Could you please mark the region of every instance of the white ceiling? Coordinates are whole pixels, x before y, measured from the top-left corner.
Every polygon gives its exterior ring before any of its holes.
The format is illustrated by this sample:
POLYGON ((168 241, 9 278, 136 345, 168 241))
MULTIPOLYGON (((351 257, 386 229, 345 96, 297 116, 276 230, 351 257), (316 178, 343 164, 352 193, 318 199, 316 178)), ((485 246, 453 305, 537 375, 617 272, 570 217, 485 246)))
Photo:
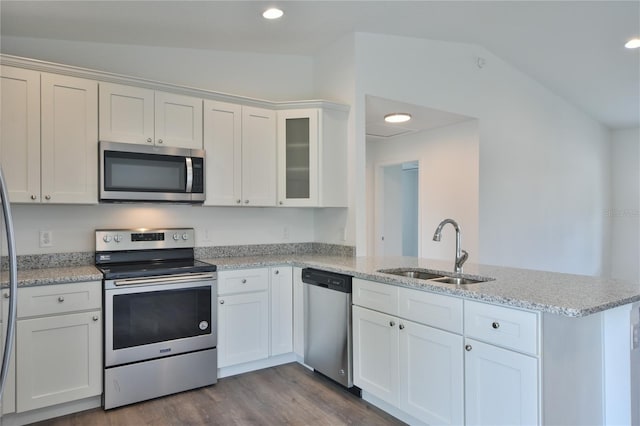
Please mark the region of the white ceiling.
POLYGON ((0 35, 85 41, 302 55, 312 55, 343 35, 354 31, 398 35, 481 45, 521 70, 611 128, 636 127, 640 125, 640 50, 630 51, 623 47, 625 40, 640 35, 640 1, 452 1, 203 1, 45 1, 41 2, 1 0, 0 5, 0 35), (262 10, 274 3, 285 10, 285 17, 278 22, 266 22, 259 16, 262 10))

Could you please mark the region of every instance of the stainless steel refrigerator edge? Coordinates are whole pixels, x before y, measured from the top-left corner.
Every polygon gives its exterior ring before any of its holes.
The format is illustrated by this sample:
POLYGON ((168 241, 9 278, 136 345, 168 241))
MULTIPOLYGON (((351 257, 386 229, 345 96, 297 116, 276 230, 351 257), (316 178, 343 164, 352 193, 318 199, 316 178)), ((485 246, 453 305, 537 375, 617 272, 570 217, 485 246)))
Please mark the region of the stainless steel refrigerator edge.
MULTIPOLYGON (((305 276, 305 272, 312 268, 303 269, 304 329, 304 363, 324 375, 348 388, 353 387, 352 358, 352 334, 351 311, 352 298, 350 277, 342 276, 348 280, 348 292, 329 288, 321 283, 313 283, 314 279, 305 276)), ((313 270, 322 277, 320 281, 329 280, 334 276, 341 275, 313 270)))
MULTIPOLYGON (((17 291, 17 261, 15 249, 15 241, 14 232, 7 186, 1 166, 0 167, 0 202, 2 205, 3 219, 6 235, 8 249, 9 267, 10 295, 8 317, 7 334, 4 343, 4 350, 0 373, 0 419, 1 415, 2 399, 4 391, 4 387, 8 374, 10 358, 14 342, 16 315, 17 291)), ((0 236, 0 243, 2 238, 0 236)))

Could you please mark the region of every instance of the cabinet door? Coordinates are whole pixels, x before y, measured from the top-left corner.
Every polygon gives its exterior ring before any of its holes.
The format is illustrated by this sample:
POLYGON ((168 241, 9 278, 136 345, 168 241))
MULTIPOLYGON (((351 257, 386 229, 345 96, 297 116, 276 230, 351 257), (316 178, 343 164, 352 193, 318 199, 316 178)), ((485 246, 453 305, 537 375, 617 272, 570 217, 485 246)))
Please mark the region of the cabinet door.
POLYGON ((206 100, 204 104, 204 148, 206 152, 206 196, 205 205, 240 205, 242 201, 242 109, 241 105, 206 100))
POLYGON ((147 89, 108 83, 100 83, 99 110, 99 140, 129 143, 145 144, 152 145, 154 141, 154 91, 147 89))
POLYGON ((98 89, 97 82, 89 80, 52 74, 43 73, 41 77, 42 81, 42 137, 41 142, 42 162, 42 201, 54 203, 77 203, 96 204, 98 200, 97 190, 98 162, 98 125, 97 121, 98 89))
POLYGON ((102 393, 102 326, 99 311, 88 312, 20 320, 17 324, 17 413, 98 395, 102 393))
POLYGON ((398 347, 399 342, 397 318, 392 316, 356 306, 353 306, 353 346, 354 384, 362 389, 391 404, 397 405, 399 388, 398 347))
POLYGON ((538 415, 538 362, 536 358, 476 341, 471 339, 465 339, 465 387, 466 425, 534 425, 539 424, 538 415))
POLYGON ((202 106, 203 99, 186 96, 161 92, 155 92, 155 143, 158 145, 194 149, 203 149, 202 128, 203 113, 202 106))
POLYGON ((243 107, 242 112, 242 183, 243 205, 254 206, 275 206, 276 202, 276 115, 274 111, 250 107, 243 107))
POLYGON ((304 358, 304 301, 303 292, 302 269, 298 267, 294 267, 293 270, 293 349, 297 356, 304 358))
POLYGON ((293 352, 293 292, 292 267, 278 267, 271 269, 271 356, 293 352))
POLYGON ((2 124, 0 128, 0 159, 7 183, 11 202, 40 202, 40 72, 4 66, 0 67, 1 76, 0 119, 2 124))
POLYGON ((463 340, 462 336, 404 320, 400 320, 400 353, 399 357, 400 373, 400 408, 428 424, 451 425, 463 425, 464 415, 463 384, 463 340))
POLYGON ((248 293, 218 297, 218 367, 220 368, 267 358, 269 354, 269 295, 267 291, 248 293))
POLYGON ((302 109, 300 110, 278 111, 278 204, 288 206, 316 206, 318 202, 318 109, 302 109))

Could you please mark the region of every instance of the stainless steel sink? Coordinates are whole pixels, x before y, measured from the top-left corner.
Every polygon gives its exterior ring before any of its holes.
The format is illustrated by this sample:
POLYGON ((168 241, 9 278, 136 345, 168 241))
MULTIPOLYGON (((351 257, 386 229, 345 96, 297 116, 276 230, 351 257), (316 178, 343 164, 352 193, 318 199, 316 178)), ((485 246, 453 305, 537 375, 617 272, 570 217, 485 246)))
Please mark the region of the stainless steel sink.
POLYGON ((447 284, 464 285, 479 283, 493 280, 493 278, 456 276, 448 276, 436 271, 416 268, 396 268, 392 269, 384 269, 378 270, 378 272, 400 276, 447 284))
POLYGON ((430 280, 438 278, 446 278, 444 275, 435 273, 429 271, 423 270, 413 270, 391 269, 386 270, 379 270, 378 272, 386 273, 411 278, 421 279, 426 280, 430 280))

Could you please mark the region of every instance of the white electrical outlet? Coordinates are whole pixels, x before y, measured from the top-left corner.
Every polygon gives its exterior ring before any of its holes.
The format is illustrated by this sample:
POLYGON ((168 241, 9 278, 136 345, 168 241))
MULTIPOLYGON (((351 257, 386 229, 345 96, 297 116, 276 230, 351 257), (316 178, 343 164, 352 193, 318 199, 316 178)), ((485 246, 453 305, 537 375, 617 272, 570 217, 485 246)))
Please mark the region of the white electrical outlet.
POLYGON ((45 231, 40 231, 39 236, 39 246, 42 248, 51 247, 53 246, 52 235, 52 231, 47 230, 45 231))

